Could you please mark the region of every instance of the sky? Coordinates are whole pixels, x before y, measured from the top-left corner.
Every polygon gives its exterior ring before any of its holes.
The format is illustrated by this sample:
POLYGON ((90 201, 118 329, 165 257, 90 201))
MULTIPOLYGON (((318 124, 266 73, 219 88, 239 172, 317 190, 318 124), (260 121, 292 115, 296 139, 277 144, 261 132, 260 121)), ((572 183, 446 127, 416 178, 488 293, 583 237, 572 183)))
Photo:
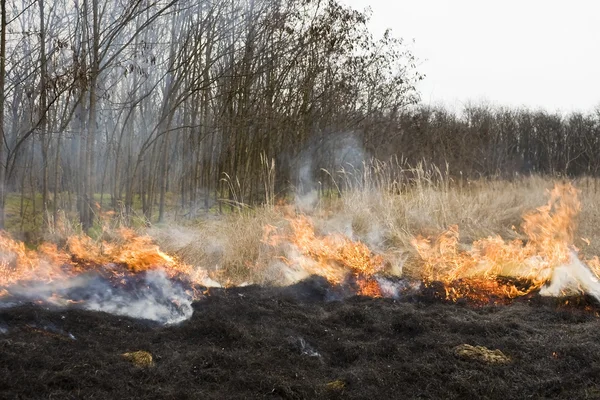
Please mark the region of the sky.
POLYGON ((394 36, 403 38, 419 61, 419 70, 427 76, 418 86, 423 102, 427 104, 441 104, 458 109, 470 102, 514 107, 525 106, 536 109, 544 109, 551 112, 590 111, 600 106, 600 0, 495 0, 341 0, 346 4, 360 10, 372 7, 371 29, 375 35, 381 35, 386 28, 391 28, 394 36))

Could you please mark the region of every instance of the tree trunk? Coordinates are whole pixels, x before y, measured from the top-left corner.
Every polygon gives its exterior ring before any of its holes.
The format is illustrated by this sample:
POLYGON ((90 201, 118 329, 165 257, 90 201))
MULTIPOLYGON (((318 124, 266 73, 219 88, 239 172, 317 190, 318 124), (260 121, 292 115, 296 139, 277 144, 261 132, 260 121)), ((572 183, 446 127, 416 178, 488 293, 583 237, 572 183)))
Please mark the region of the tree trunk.
POLYGON ((0 229, 4 229, 5 223, 5 217, 4 210, 6 191, 5 192, 6 163, 4 151, 5 136, 4 125, 5 90, 6 56, 6 27, 7 21, 6 4, 6 0, 0 0, 0 12, 1 16, 0 21, 0 100, 0 229))
POLYGON ((46 116, 47 106, 47 83, 46 40, 44 6, 44 0, 38 0, 40 12, 40 66, 41 70, 40 77, 40 111, 41 115, 39 117, 40 127, 42 162, 42 214, 43 228, 46 229, 49 223, 48 196, 48 182, 49 178, 48 165, 48 152, 50 140, 47 130, 47 120, 46 116))

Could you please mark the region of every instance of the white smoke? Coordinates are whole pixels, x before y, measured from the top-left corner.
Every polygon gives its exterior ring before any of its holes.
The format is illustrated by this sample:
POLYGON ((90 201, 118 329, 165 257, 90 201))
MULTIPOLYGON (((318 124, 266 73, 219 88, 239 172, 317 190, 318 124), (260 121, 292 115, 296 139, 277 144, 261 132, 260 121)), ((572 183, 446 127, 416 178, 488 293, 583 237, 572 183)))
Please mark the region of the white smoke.
POLYGON ((305 213, 309 213, 315 210, 317 206, 319 199, 318 193, 315 189, 310 191, 303 194, 296 193, 295 198, 295 205, 300 212, 305 213))
POLYGON ((155 321, 164 324, 174 324, 190 318, 193 312, 192 305, 192 297, 179 283, 171 281, 163 270, 150 270, 138 276, 124 277, 122 282, 115 284, 103 277, 96 274, 85 274, 48 282, 29 282, 13 285, 5 289, 10 293, 9 298, 2 302, 2 307, 9 307, 28 302, 39 303, 61 308, 66 307, 73 307, 155 321))
POLYGON ((364 166, 367 157, 361 141, 354 132, 340 132, 338 133, 330 133, 309 144, 300 152, 295 161, 296 175, 294 177, 296 186, 294 203, 299 211, 306 213, 313 211, 319 203, 319 191, 323 184, 331 184, 341 190, 361 185, 364 166), (317 172, 322 176, 324 171, 333 182, 322 182, 316 179, 317 172))
POLYGON ((178 323, 190 318, 193 312, 192 305, 192 297, 184 291, 182 287, 174 284, 167 277, 164 271, 147 271, 144 278, 147 288, 137 288, 133 291, 129 290, 114 290, 110 288, 105 292, 96 291, 83 305, 84 309, 107 312, 113 314, 151 320, 167 324, 178 323))
POLYGON ((540 294, 544 296, 558 297, 573 294, 578 294, 582 291, 592 296, 600 302, 600 283, 598 279, 586 265, 580 261, 575 252, 571 252, 568 264, 560 266, 554 269, 550 283, 541 289, 540 294))
POLYGON ((315 350, 309 343, 307 343, 305 339, 301 337, 298 338, 298 343, 300 350, 301 354, 304 355, 311 357, 315 357, 319 358, 322 357, 320 353, 315 350))
POLYGON ((412 280, 404 279, 394 279, 394 280, 379 276, 375 278, 380 288, 382 296, 385 298, 390 298, 399 299, 403 296, 413 295, 417 293, 421 290, 422 286, 421 281, 412 280))

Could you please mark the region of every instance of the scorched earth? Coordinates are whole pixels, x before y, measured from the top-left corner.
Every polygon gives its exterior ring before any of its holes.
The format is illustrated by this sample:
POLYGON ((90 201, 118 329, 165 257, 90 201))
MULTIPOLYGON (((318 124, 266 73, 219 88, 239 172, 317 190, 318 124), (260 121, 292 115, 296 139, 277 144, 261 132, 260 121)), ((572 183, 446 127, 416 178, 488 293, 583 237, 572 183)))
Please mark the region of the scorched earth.
POLYGON ((1 310, 0 318, 0 397, 8 399, 36 398, 227 399, 269 398, 284 399, 342 398, 346 399, 429 398, 460 399, 470 398, 509 399, 538 398, 591 399, 600 397, 600 334, 596 307, 588 297, 580 297, 576 304, 532 294, 511 304, 477 307, 440 300, 436 290, 420 290, 401 300, 355 296, 344 300, 328 301, 335 290, 324 278, 314 277, 288 288, 280 289, 254 287, 211 290, 210 296, 193 303, 194 312, 190 319, 171 326, 98 312, 73 309, 59 311, 31 305, 1 310), (123 356, 136 351, 146 351, 153 357, 150 365, 139 365, 123 356))

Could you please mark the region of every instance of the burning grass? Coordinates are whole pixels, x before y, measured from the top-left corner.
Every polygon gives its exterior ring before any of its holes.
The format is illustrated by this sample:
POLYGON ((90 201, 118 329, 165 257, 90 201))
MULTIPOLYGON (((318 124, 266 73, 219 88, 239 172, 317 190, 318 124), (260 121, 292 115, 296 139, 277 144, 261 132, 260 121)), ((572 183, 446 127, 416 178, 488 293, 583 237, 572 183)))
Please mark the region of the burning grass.
MULTIPOLYGON (((419 236, 411 242, 422 260, 421 275, 425 281, 441 281, 448 284, 460 280, 468 281, 470 286, 487 287, 490 292, 510 298, 525 295, 533 290, 538 290, 552 279, 555 269, 572 263, 571 258, 576 258, 573 246, 576 218, 581 208, 576 189, 570 184, 557 184, 552 191, 547 204, 525 214, 521 226, 527 240, 515 239, 507 242, 498 235, 480 239, 473 242, 468 250, 459 250, 459 232, 457 226, 453 226, 433 240, 419 236), (530 282, 525 290, 511 284, 488 285, 487 282, 494 282, 499 276, 530 282)), ((448 298, 457 299, 465 294, 455 290, 449 285, 448 298)))
MULTIPOLYGON (((499 301, 503 302, 538 291, 552 280, 557 270, 566 277, 559 290, 545 293, 560 296, 591 289, 592 294, 598 293, 595 280, 600 263, 594 255, 600 239, 592 229, 599 213, 596 207, 600 202, 596 180, 580 180, 575 185, 532 177, 514 181, 476 181, 458 185, 448 181, 421 178, 398 193, 397 187, 384 180, 371 179, 369 186, 352 187, 337 200, 322 199, 308 215, 289 206, 241 214, 238 218, 246 223, 242 229, 238 224, 234 230, 220 223, 210 223, 201 229, 212 232, 225 243, 229 234, 235 235, 229 242, 236 244, 222 253, 225 260, 229 250, 252 256, 244 259, 241 279, 231 275, 235 270, 228 268, 223 275, 230 281, 287 285, 315 274, 323 276, 333 283, 356 282, 358 293, 373 296, 381 295, 377 277, 401 277, 423 281, 426 285, 438 281, 444 283, 447 300, 454 301, 465 298, 477 304, 499 301), (241 229, 250 240, 236 241, 241 229)), ((158 242, 165 242, 185 258, 168 237, 160 236, 158 242)), ((205 244, 201 244, 195 250, 200 253, 205 244)))
POLYGON ((582 239, 577 226, 579 219, 589 234, 591 216, 596 214, 595 181, 579 181, 576 187, 569 183, 558 183, 552 189, 553 182, 533 177, 514 182, 472 182, 462 185, 422 178, 402 188, 373 178, 368 186, 352 187, 337 200, 324 199, 308 212, 303 201, 302 212, 290 205, 270 206, 202 221, 199 225, 180 228, 151 229, 148 236, 126 228, 105 228, 99 240, 83 235, 73 235, 64 239, 65 246, 43 244, 34 252, 4 233, 0 234, 0 297, 10 298, 34 281, 57 290, 48 294, 53 305, 90 300, 56 288, 66 281, 69 288, 77 278, 93 273, 106 279, 111 287, 126 288, 131 281, 157 288, 156 282, 175 282, 188 296, 172 295, 182 291, 169 288, 166 303, 187 303, 202 296, 201 286, 289 285, 313 275, 325 277, 330 284, 351 288, 351 293, 371 297, 402 296, 406 280, 422 282, 426 287, 442 283, 444 300, 453 301, 465 300, 478 305, 508 301, 537 292, 553 296, 565 296, 585 292, 600 299, 600 286, 597 279, 600 263, 590 252, 598 244, 593 236, 582 239))
POLYGON ((14 240, 6 232, 0 232, 0 247, 1 251, 0 264, 0 286, 5 286, 22 281, 39 280, 48 282, 63 277, 68 274, 73 274, 100 269, 110 266, 118 265, 133 273, 159 268, 165 270, 169 276, 185 275, 189 276, 193 275, 192 267, 162 252, 149 236, 136 234, 133 230, 126 228, 120 228, 114 232, 115 236, 110 241, 104 240, 94 240, 85 235, 78 235, 69 237, 66 246, 60 250, 55 244, 47 243, 43 244, 35 251, 26 248, 24 243, 14 240))
POLYGON ((374 275, 382 271, 384 267, 384 261, 382 256, 375 254, 362 242, 352 240, 346 236, 338 233, 330 234, 320 237, 316 235, 312 222, 308 217, 301 215, 295 218, 290 218, 289 223, 293 232, 289 235, 278 235, 272 226, 265 226, 263 241, 272 246, 278 246, 283 243, 293 246, 294 252, 288 251, 289 256, 281 256, 282 261, 289 267, 296 267, 308 274, 325 276, 331 283, 340 284, 347 279, 349 274, 353 275, 359 286, 358 294, 376 297, 381 296, 376 283, 373 279, 374 275))
POLYGON ((399 193, 389 188, 352 188, 337 200, 324 199, 311 211, 298 212, 293 206, 267 207, 202 221, 194 226, 150 230, 148 236, 128 229, 106 229, 100 239, 77 235, 62 239, 63 245, 44 244, 34 251, 4 233, 0 234, 0 353, 5 361, 0 368, 0 388, 12 397, 37 398, 42 393, 68 399, 71 394, 112 398, 224 398, 243 398, 273 396, 285 398, 390 398, 402 393, 409 397, 440 398, 597 398, 600 386, 595 360, 600 353, 595 339, 600 299, 598 250, 596 181, 556 184, 536 177, 514 182, 475 182, 465 186, 434 182, 403 188, 399 193), (227 286, 203 292, 201 286, 227 286))
POLYGON ((0 306, 4 307, 28 302, 57 307, 77 307, 169 323, 178 322, 191 316, 191 301, 199 296, 198 288, 205 274, 203 270, 195 269, 160 250, 150 237, 137 234, 129 229, 121 228, 114 231, 110 239, 95 240, 83 235, 69 237, 65 246, 60 248, 52 244, 44 244, 36 250, 27 249, 23 243, 14 240, 4 232, 0 237, 0 306))

